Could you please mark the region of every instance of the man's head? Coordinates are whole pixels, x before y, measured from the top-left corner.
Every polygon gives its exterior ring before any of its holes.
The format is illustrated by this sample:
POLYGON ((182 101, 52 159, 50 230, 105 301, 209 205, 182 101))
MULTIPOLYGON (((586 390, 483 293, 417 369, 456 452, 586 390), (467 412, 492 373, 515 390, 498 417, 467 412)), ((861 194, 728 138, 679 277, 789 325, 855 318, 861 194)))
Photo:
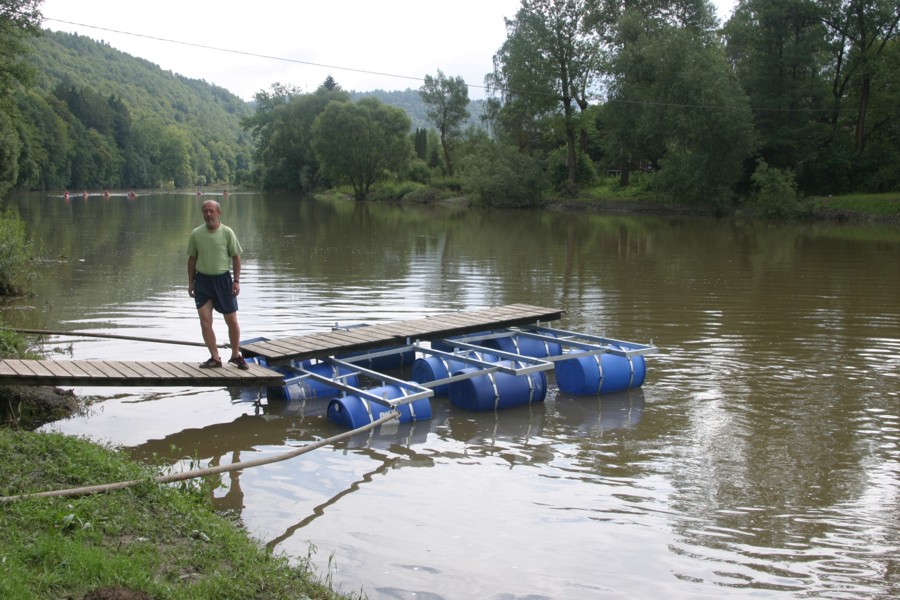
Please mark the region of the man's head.
POLYGON ((219 203, 214 200, 206 200, 201 206, 204 220, 208 229, 213 230, 217 228, 219 224, 219 218, 221 214, 221 208, 219 203))

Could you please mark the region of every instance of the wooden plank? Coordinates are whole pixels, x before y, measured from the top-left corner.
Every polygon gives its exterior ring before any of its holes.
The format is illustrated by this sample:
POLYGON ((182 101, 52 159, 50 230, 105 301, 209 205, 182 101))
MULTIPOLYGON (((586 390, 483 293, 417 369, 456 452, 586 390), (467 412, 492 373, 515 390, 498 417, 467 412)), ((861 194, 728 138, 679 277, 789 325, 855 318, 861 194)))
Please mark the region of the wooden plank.
POLYGON ((152 367, 157 377, 163 380, 179 380, 182 376, 179 370, 174 369, 169 366, 171 363, 159 361, 152 362, 152 367))
POLYGON ((44 364, 44 363, 49 361, 43 361, 40 360, 29 363, 29 367, 35 375, 43 377, 52 376, 52 373, 48 365, 44 364))
POLYGON ((61 375, 65 376, 74 381, 83 380, 90 380, 90 375, 86 373, 81 369, 75 365, 74 361, 60 361, 50 363, 55 371, 59 371, 61 375))
POLYGON ((33 369, 27 364, 31 361, 17 360, 11 364, 17 376, 22 377, 33 377, 37 375, 33 369))
POLYGON ((90 361, 83 361, 81 365, 81 371, 82 371, 92 378, 97 378, 99 379, 107 377, 102 370, 90 361))
POLYGON ((129 364, 133 371, 137 372, 142 378, 151 379, 158 377, 156 371, 154 371, 152 362, 136 361, 129 364))

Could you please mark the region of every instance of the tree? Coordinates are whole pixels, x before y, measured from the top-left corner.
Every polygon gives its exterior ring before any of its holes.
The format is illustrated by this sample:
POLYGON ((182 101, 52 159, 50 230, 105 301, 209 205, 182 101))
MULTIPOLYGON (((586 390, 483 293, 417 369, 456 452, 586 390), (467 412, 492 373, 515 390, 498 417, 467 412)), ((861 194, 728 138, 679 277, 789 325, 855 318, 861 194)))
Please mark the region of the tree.
POLYGON ((746 95, 732 75, 721 47, 708 35, 691 27, 678 27, 663 19, 648 19, 640 13, 627 11, 620 22, 621 49, 613 65, 615 75, 610 87, 610 94, 603 118, 608 137, 608 152, 613 156, 626 157, 639 165, 650 164, 661 168, 654 178, 658 191, 673 199, 687 203, 723 206, 729 201, 734 185, 742 178, 744 161, 750 156, 755 144, 751 115, 746 95))
POLYGON ((37 10, 42 0, 0 0, 0 197, 17 182, 18 175, 18 159, 21 146, 17 133, 13 116, 15 109, 13 93, 16 83, 25 83, 30 79, 31 71, 18 57, 25 52, 24 39, 30 35, 37 35, 42 14, 37 10))
POLYGON ((357 200, 364 200, 368 195, 371 185, 386 174, 392 172, 396 173, 409 161, 412 151, 409 135, 411 122, 403 110, 384 105, 375 98, 366 97, 355 103, 343 102, 331 102, 316 119, 312 128, 312 147, 324 173, 335 182, 348 182, 353 186, 354 196, 357 200))
POLYGON ((438 130, 448 176, 454 176, 454 164, 452 157, 451 147, 462 131, 462 126, 470 116, 467 107, 469 102, 467 85, 462 77, 447 78, 439 68, 436 78, 426 74, 423 85, 419 91, 421 98, 429 108, 427 112, 427 118, 438 130))
POLYGON ((301 94, 295 89, 273 87, 274 95, 257 94, 257 114, 242 120, 242 126, 252 134, 257 143, 256 158, 257 178, 262 189, 308 193, 314 190, 319 174, 319 165, 311 146, 312 138, 312 126, 315 120, 330 102, 349 102, 349 96, 330 76, 313 94, 301 94))
POLYGON ((827 134, 827 113, 828 82, 825 74, 828 60, 824 29, 819 8, 808 0, 742 0, 723 30, 727 38, 727 56, 754 109, 754 123, 760 137, 759 153, 767 165, 776 169, 790 169, 814 159, 827 134))
MULTIPOLYGON (((857 151, 862 152, 866 142, 866 127, 873 80, 879 72, 878 64, 884 57, 892 41, 900 36, 900 5, 894 0, 826 0, 822 2, 825 11, 824 22, 829 29, 831 46, 834 50, 833 83, 832 90, 836 108, 845 99, 850 88, 855 88, 857 103, 854 140, 857 151)), ((833 124, 837 125, 837 110, 833 124)))
POLYGON ((507 39, 494 57, 494 71, 485 78, 489 90, 502 93, 506 106, 523 117, 523 124, 534 116, 561 108, 566 144, 569 182, 574 185, 577 179, 576 132, 578 125, 575 107, 586 108, 600 70, 601 50, 601 37, 590 19, 592 2, 585 0, 522 0, 522 4, 514 19, 507 21, 507 39))

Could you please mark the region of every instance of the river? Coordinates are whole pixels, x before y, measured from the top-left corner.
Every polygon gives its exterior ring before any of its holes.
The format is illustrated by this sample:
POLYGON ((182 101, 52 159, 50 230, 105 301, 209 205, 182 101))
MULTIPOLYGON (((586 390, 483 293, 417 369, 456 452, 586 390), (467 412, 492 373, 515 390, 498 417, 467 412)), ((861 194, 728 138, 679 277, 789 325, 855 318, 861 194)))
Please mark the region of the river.
MULTIPOLYGON (((727 219, 473 210, 444 206, 399 206, 237 193, 224 197, 222 221, 235 229, 245 250, 239 315, 244 339, 326 331, 336 324, 380 323, 514 303, 560 308, 565 314, 553 326, 655 345, 642 388, 599 397, 566 396, 552 385, 541 404, 490 413, 469 413, 435 398, 431 420, 389 427, 283 462, 223 476, 212 496, 217 509, 238 512, 251 535, 278 554, 311 559, 316 570, 340 592, 399 599, 764 598, 890 598, 900 594, 900 230, 880 225, 778 224, 727 219)), ((4 204, 15 206, 41 250, 36 297, 4 307, 4 318, 11 326, 138 336, 170 341, 200 341, 199 323, 187 289, 185 247, 189 231, 203 221, 194 194, 149 193, 68 199, 52 194, 13 195, 4 204)), ((137 458, 160 460, 175 470, 266 457, 343 431, 325 418, 325 401, 257 403, 241 390, 192 388, 78 388, 77 393, 104 397, 84 413, 43 428, 113 444, 137 458)), ((53 335, 41 347, 58 359, 203 360, 205 349, 186 345, 53 335)), ((225 340, 224 322, 216 315, 216 331, 225 340)))

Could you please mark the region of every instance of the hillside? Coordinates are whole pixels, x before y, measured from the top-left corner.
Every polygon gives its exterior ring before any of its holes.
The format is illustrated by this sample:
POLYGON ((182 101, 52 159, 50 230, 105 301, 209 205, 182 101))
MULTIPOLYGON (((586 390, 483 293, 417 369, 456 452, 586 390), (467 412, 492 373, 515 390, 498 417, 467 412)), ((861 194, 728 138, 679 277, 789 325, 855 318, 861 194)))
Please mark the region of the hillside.
POLYGON ((16 89, 18 146, 14 175, 15 189, 28 190, 119 188, 157 188, 239 183, 250 176, 253 140, 240 126, 241 119, 254 113, 250 105, 223 88, 168 72, 145 60, 131 56, 88 37, 46 30, 27 41, 28 52, 22 60, 34 69, 30 87, 16 89))
MULTIPOLYGON (((379 89, 370 91, 349 91, 351 98, 355 101, 363 97, 374 97, 384 104, 393 106, 403 109, 409 117, 412 123, 412 129, 428 129, 433 127, 428 121, 426 116, 427 108, 417 90, 407 88, 402 91, 388 91, 379 89)), ((481 118, 484 111, 484 100, 470 101, 468 108, 470 116, 466 126, 472 126, 480 128, 484 127, 481 118)))
MULTIPOLYGON (((190 79, 169 71, 165 71, 152 62, 119 51, 107 44, 85 36, 45 30, 45 35, 32 41, 35 52, 28 60, 38 68, 38 86, 48 92, 60 81, 123 97, 136 116, 146 117, 151 115, 176 122, 195 122, 211 133, 236 135, 240 131, 239 119, 253 112, 253 106, 225 89, 202 80, 190 79)), ((429 127, 426 116, 427 109, 416 89, 349 91, 354 101, 362 97, 375 97, 383 103, 403 109, 411 119, 413 129, 429 127)), ((470 101, 471 125, 480 126, 484 100, 470 101)))
MULTIPOLYGON (((219 86, 161 69, 158 65, 115 49, 107 43, 76 34, 43 30, 42 35, 29 40, 25 62, 34 67, 34 80, 30 88, 18 90, 20 152, 14 188, 24 190, 123 188, 180 188, 218 184, 229 185, 250 184, 253 179, 254 138, 241 127, 242 119, 255 115, 255 106, 219 86)), ((372 95, 385 104, 401 108, 409 115, 413 129, 430 129, 426 116, 427 109, 416 89, 397 91, 349 92, 353 100, 372 95)), ((480 127, 484 101, 470 103, 471 125, 480 127)))

